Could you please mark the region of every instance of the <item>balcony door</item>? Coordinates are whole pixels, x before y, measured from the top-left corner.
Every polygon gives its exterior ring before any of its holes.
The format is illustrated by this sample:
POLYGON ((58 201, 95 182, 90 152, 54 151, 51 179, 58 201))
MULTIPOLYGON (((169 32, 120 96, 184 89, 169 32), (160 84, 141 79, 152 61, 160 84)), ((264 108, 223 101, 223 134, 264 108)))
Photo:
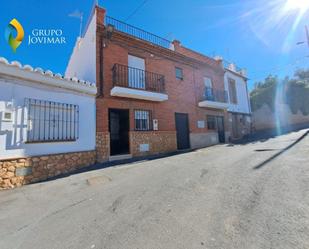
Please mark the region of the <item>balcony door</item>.
POLYGON ((205 94, 205 95, 208 101, 209 100, 214 100, 213 88, 212 81, 209 77, 204 77, 205 94))
POLYGON ((128 86, 132 88, 145 89, 145 60, 142 58, 130 55, 128 55, 128 67, 129 65, 128 72, 128 80, 129 78, 128 86))

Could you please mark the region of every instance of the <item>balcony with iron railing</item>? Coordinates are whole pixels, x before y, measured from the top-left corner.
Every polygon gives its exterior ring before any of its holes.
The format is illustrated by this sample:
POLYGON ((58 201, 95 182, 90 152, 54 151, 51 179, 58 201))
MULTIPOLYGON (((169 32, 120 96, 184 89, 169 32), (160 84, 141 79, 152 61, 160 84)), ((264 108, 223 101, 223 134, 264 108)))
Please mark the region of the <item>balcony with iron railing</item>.
POLYGON ((165 91, 165 79, 164 75, 159 74, 119 64, 115 64, 112 69, 113 81, 113 87, 111 91, 111 95, 113 96, 131 98, 147 100, 154 101, 164 101, 168 99, 168 97, 165 91))
POLYGON ((172 42, 166 39, 141 29, 133 26, 124 22, 108 16, 106 16, 104 22, 105 26, 111 26, 117 31, 132 36, 136 38, 150 43, 154 45, 155 45, 169 49, 173 49, 173 46, 172 42))
POLYGON ((202 99, 199 103, 199 106, 202 107, 206 107, 218 109, 227 109, 228 105, 228 98, 227 91, 223 90, 216 89, 208 87, 206 87, 202 99))

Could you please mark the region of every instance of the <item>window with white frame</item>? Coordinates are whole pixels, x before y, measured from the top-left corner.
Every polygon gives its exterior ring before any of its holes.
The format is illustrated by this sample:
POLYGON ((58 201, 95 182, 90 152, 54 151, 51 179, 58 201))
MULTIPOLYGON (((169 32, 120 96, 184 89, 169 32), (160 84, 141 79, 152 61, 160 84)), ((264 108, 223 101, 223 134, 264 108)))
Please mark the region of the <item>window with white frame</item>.
POLYGON ((25 105, 27 113, 27 143, 38 142, 49 142, 70 141, 74 141, 78 139, 79 135, 79 106, 77 105, 35 99, 31 99, 27 98, 25 101, 25 105))
POLYGON ((135 121, 135 130, 138 131, 147 131, 152 130, 152 115, 151 111, 147 110, 136 110, 134 111, 135 121))

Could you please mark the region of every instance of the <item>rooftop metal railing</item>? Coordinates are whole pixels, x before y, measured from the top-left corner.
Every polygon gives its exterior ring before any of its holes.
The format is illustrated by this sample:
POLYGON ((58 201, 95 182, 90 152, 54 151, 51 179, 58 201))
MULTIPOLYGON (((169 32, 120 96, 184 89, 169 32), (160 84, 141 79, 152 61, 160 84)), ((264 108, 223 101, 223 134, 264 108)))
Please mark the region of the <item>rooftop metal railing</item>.
POLYGON ((104 22, 105 25, 111 25, 118 31, 135 37, 141 40, 143 40, 151 43, 155 45, 163 47, 169 49, 171 48, 171 41, 141 29, 111 17, 107 16, 106 15, 104 22))

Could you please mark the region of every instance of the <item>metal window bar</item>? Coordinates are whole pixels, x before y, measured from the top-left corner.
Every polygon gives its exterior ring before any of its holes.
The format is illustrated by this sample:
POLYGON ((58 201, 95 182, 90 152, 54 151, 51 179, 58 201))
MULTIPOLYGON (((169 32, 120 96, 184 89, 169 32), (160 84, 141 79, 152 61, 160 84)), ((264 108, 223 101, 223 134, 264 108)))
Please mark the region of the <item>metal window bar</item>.
POLYGON ((76 141, 79 137, 79 108, 77 105, 61 103, 57 102, 33 99, 25 98, 25 108, 27 108, 27 138, 26 142, 30 143, 33 142, 46 142, 69 141, 76 141))
POLYGON ((114 86, 118 86, 137 89, 140 89, 154 92, 165 93, 165 79, 164 75, 159 74, 123 65, 115 64, 112 69, 113 73, 113 82, 114 86))
POLYGON ((135 116, 135 130, 140 131, 148 131, 152 130, 152 112, 148 110, 135 110, 134 114, 135 116))
POLYGON ((155 45, 169 49, 172 47, 172 42, 166 39, 141 29, 133 26, 121 21, 111 17, 107 16, 106 16, 104 22, 106 26, 108 25, 112 25, 117 31, 133 36, 137 38, 151 43, 155 45))
POLYGON ((215 130, 217 126, 216 123, 216 117, 212 115, 207 115, 207 125, 208 129, 213 130, 215 130))

